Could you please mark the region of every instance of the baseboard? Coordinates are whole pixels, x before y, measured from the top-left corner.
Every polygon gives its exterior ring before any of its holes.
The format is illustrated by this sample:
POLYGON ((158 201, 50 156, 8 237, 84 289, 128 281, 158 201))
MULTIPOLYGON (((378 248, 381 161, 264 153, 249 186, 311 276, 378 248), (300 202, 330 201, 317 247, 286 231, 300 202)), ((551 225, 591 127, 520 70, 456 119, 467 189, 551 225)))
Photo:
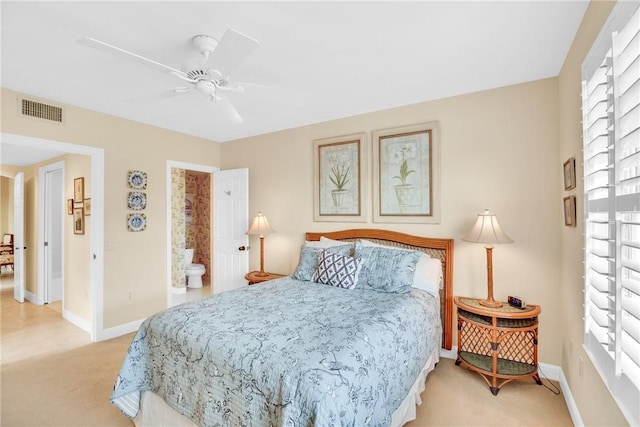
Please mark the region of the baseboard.
POLYGON ((456 359, 457 357, 457 347, 453 346, 451 350, 449 350, 442 348, 440 350, 440 357, 451 359, 456 359))
POLYGON ((87 332, 90 334, 91 332, 91 324, 87 321, 67 310, 63 310, 62 317, 69 322, 87 332))
MULTIPOLYGON (((561 391, 574 426, 577 427, 583 427, 584 425, 578 409, 565 376, 560 366, 543 363, 538 363, 539 368, 538 372, 542 379, 543 378, 559 382, 561 391)), ((440 356, 444 358, 455 359, 457 358, 457 347, 455 346, 450 350, 440 348, 440 356)))
POLYGON ((26 290, 25 289, 24 295, 24 299, 34 304, 38 305, 42 305, 42 303, 41 303, 36 295, 26 290))
POLYGON ((562 370, 560 370, 560 378, 559 382, 563 396, 572 420, 573 425, 576 427, 583 427, 584 423, 581 417, 575 401, 572 395, 571 390, 566 379, 562 370))
POLYGON ((102 331, 98 331, 95 341, 102 341, 119 337, 138 330, 144 319, 133 321, 125 324, 119 325, 115 327, 104 329, 102 331))

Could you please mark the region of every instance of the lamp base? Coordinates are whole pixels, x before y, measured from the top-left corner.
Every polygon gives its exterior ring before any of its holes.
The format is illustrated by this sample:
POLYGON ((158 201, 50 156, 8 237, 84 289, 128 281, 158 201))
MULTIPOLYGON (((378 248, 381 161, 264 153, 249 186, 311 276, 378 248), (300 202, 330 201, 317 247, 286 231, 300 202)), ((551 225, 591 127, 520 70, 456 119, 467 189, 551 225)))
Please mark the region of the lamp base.
POLYGON ((259 277, 264 277, 269 276, 270 273, 262 271, 252 274, 254 275, 252 276, 259 277))
POLYGON ((479 304, 486 307, 495 308, 499 308, 503 306, 503 303, 498 301, 492 300, 481 300, 480 299, 479 304))

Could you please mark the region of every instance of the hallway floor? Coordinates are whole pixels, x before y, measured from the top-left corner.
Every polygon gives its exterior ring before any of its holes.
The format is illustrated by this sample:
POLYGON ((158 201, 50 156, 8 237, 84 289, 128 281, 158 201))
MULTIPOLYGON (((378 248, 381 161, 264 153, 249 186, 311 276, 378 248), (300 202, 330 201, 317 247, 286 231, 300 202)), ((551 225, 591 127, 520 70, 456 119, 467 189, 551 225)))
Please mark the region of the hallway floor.
MULTIPOLYGON (((90 343, 90 334, 67 321, 62 318, 61 309, 61 301, 47 305, 36 305, 26 301, 21 304, 16 302, 13 297, 13 288, 4 288, 0 292, 0 363, 4 364, 16 362, 27 358, 67 351, 90 343)), ((0 277, 0 284, 14 279, 3 273, 0 277)))

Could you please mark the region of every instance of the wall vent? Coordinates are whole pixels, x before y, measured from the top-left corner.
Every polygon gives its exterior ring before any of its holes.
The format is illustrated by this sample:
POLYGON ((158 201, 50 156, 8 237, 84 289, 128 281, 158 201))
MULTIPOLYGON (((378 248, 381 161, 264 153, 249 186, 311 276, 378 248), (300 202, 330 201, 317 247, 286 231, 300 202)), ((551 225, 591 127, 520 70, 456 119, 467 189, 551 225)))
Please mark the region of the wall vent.
POLYGON ((63 108, 56 106, 32 100, 21 98, 20 103, 21 115, 25 116, 38 118, 56 122, 59 123, 63 123, 63 108))

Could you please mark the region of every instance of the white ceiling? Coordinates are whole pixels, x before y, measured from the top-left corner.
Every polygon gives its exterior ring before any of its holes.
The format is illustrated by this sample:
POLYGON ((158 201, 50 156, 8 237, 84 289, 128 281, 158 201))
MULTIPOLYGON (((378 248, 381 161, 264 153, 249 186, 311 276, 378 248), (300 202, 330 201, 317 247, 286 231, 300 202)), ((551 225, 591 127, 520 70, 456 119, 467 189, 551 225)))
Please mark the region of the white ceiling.
POLYGON ((567 1, 435 2, 203 2, 1 2, 1 86, 59 103, 69 104, 221 142, 383 109, 559 75, 558 74, 589 1, 567 1), (257 39, 261 46, 230 76, 236 80, 273 86, 269 88, 248 86, 245 93, 227 95, 245 121, 236 125, 220 114, 220 109, 197 92, 161 97, 185 83, 175 76, 124 58, 78 44, 78 40, 87 35, 179 69, 193 52, 189 42, 194 35, 207 34, 219 39, 229 27, 257 39))

